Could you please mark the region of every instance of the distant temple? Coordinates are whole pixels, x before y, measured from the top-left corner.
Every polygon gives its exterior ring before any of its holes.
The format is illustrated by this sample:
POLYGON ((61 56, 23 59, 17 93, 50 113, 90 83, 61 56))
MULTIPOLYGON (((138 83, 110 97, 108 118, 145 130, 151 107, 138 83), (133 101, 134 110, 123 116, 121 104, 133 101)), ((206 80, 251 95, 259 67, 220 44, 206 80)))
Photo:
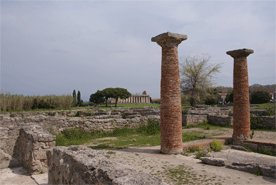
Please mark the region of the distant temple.
MULTIPOLYGON (((141 94, 143 95, 133 95, 130 97, 126 99, 121 99, 119 98, 117 103, 120 104, 134 104, 141 103, 146 104, 150 103, 150 96, 146 94, 148 93, 145 91, 141 94)), ((111 97, 110 103, 115 103, 116 101, 116 99, 112 98, 111 97)))

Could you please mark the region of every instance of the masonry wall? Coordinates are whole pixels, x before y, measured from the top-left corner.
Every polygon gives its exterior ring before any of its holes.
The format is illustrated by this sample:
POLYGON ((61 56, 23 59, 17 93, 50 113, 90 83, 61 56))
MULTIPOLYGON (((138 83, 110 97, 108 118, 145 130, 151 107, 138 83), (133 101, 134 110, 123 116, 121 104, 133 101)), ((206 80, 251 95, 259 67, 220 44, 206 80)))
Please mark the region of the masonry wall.
POLYGON ((221 116, 209 115, 208 118, 208 122, 213 125, 224 126, 228 126, 233 125, 233 116, 221 116))
POLYGON ((182 115, 182 126, 193 125, 200 124, 204 122, 206 119, 207 121, 207 115, 197 115, 185 114, 187 115, 182 115))
POLYGON ((116 185, 131 184, 141 184, 162 185, 166 185, 161 178, 152 176, 148 174, 136 171, 133 167, 123 164, 123 162, 118 160, 111 160, 108 155, 104 155, 102 152, 98 151, 82 146, 72 146, 68 147, 55 147, 47 152, 47 158, 49 170, 48 173, 48 183, 51 184, 112 184, 116 185))
POLYGON ((93 112, 93 116, 83 116, 86 115, 92 115, 91 112, 77 111, 74 114, 81 112, 81 117, 72 117, 64 116, 60 114, 52 112, 45 114, 34 115, 25 117, 10 117, 6 116, 0 119, 0 124, 5 126, 12 125, 17 126, 22 123, 34 123, 40 125, 44 129, 50 132, 58 133, 62 131, 67 128, 81 128, 85 130, 101 130, 105 132, 114 130, 116 128, 121 128, 125 127, 130 128, 136 128, 143 124, 147 124, 148 119, 160 120, 160 111, 155 109, 145 108, 137 108, 135 109, 120 109, 115 111, 113 110, 100 110, 96 112, 93 112))
POLYGON ((46 152, 51 147, 55 146, 55 137, 47 132, 43 131, 43 130, 40 126, 28 123, 24 124, 20 124, 19 126, 1 127, 0 128, 1 133, 0 138, 0 168, 13 167, 23 166, 32 174, 37 174, 43 171, 45 172, 47 171, 46 152))
POLYGON ((19 142, 18 138, 21 127, 19 126, 9 126, 7 127, 0 127, 0 169, 10 167, 15 167, 22 166, 22 158, 21 153, 19 149, 19 142))

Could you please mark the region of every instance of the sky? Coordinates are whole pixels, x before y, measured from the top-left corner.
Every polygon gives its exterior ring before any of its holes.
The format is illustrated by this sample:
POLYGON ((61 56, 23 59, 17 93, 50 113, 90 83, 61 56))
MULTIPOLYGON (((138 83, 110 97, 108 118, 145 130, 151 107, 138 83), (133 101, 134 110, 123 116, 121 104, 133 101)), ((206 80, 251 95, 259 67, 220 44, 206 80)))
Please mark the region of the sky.
POLYGON ((248 62, 249 84, 271 85, 276 83, 275 48, 276 39, 275 34, 276 1, 153 1, 148 0, 132 1, 38 1, 23 1, 1 0, 1 35, 0 39, 1 45, 1 76, 0 92, 5 93, 29 95, 63 95, 72 94, 74 89, 81 92, 81 97, 84 101, 88 101, 91 94, 109 87, 119 87, 127 89, 132 94, 141 94, 144 90, 153 98, 160 98, 161 62, 161 47, 154 42, 151 42, 151 38, 165 32, 177 33, 187 35, 188 39, 182 42, 178 47, 179 62, 182 63, 185 57, 206 54, 211 55, 210 64, 223 63, 220 73, 216 75, 216 86, 233 87, 233 58, 226 54, 227 51, 246 48, 255 52, 247 57, 248 62))

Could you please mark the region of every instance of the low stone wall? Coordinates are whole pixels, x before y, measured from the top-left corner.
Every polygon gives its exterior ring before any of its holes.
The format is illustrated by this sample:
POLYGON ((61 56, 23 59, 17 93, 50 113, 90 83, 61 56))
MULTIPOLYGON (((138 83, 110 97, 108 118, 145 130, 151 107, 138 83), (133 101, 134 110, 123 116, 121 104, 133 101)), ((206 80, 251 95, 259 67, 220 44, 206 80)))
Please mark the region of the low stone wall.
MULTIPOLYGON (((57 133, 62 131, 67 128, 74 128, 76 127, 91 131, 92 130, 112 131, 116 128, 121 128, 125 127, 130 128, 136 128, 143 124, 147 124, 149 118, 152 119, 160 120, 160 111, 155 109, 149 108, 139 108, 135 109, 119 109, 115 112, 107 110, 106 111, 100 110, 92 116, 69 117, 61 114, 50 112, 52 113, 47 113, 25 117, 11 117, 5 116, 0 119, 0 125, 10 126, 11 125, 17 126, 21 123, 34 123, 39 125, 43 127, 46 131, 57 133)), ((86 112, 78 111, 80 115, 90 115, 86 112)))
POLYGON ((276 116, 261 116, 251 115, 250 118, 251 124, 254 124, 255 127, 261 128, 272 129, 276 129, 276 116))
POLYGON ((182 115, 182 126, 193 125, 200 124, 204 122, 206 119, 207 121, 207 115, 199 115, 185 114, 187 115, 182 115))
POLYGON ((48 173, 48 183, 51 184, 108 184, 121 185, 130 184, 135 185, 141 184, 162 185, 166 185, 161 178, 152 176, 148 174, 136 171, 133 167, 123 164, 123 162, 118 160, 111 160, 108 155, 104 155, 102 152, 93 150, 89 148, 82 146, 72 146, 68 147, 55 147, 47 152, 47 158, 49 170, 48 173))
POLYGON ((121 128, 125 127, 130 128, 136 128, 143 124, 147 124, 149 118, 152 119, 160 120, 160 116, 154 115, 143 116, 135 114, 136 115, 128 115, 125 119, 119 115, 103 115, 97 116, 75 117, 65 117, 60 115, 52 116, 43 116, 45 115, 32 116, 24 118, 3 118, 0 120, 0 124, 2 121, 2 125, 8 126, 11 125, 17 126, 23 123, 34 123, 41 126, 47 131, 57 133, 62 131, 67 128, 75 128, 75 127, 90 131, 95 130, 101 130, 105 132, 114 130, 116 128, 121 128))
POLYGON ((266 116, 267 114, 267 110, 265 109, 251 109, 250 112, 250 114, 253 114, 257 116, 266 116))
POLYGON ((276 126, 276 116, 260 116, 259 118, 263 119, 262 120, 262 124, 267 128, 274 128, 275 130, 276 126))
POLYGON ((56 137, 44 131, 43 130, 40 126, 36 125, 29 125, 27 126, 23 126, 23 127, 20 131, 19 138, 18 138, 20 143, 19 147, 21 148, 22 162, 24 167, 32 174, 37 174, 41 172, 46 172, 48 168, 47 167, 47 160, 46 153, 50 148, 55 146, 55 141, 56 137))
POLYGON ((0 127, 0 168, 13 167, 23 166, 32 174, 37 174, 43 171, 45 172, 47 171, 46 152, 49 148, 55 146, 55 137, 47 132, 43 131, 41 127, 37 125, 26 123, 28 124, 21 124, 18 126, 0 127))
POLYGON ((207 108, 193 108, 189 109, 188 113, 190 114, 197 115, 211 115, 209 114, 214 115, 227 115, 227 116, 231 115, 233 111, 231 110, 233 109, 227 108, 213 107, 209 107, 207 108))
POLYGON ((0 169, 10 167, 18 167, 23 165, 22 162, 22 158, 21 153, 19 149, 20 147, 18 138, 21 127, 19 126, 10 126, 6 127, 0 127, 0 169))
POLYGON ((208 123, 213 124, 211 125, 227 126, 233 125, 233 117, 231 116, 221 116, 209 115, 208 118, 208 123))
POLYGON ((276 153, 276 147, 275 143, 266 142, 260 141, 256 140, 258 141, 250 140, 244 140, 243 143, 244 146, 248 146, 252 148, 253 150, 254 151, 267 150, 271 152, 271 153, 275 155, 276 153))

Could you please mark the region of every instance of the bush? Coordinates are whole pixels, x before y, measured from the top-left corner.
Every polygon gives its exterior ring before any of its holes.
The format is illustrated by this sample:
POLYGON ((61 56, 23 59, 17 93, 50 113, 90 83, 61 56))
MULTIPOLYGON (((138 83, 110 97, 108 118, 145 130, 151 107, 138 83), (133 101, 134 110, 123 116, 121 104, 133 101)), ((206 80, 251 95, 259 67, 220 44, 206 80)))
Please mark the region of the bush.
POLYGON ((251 93, 251 99, 250 103, 252 104, 256 104, 269 103, 271 98, 270 94, 268 92, 262 91, 255 91, 251 93))
POLYGON ((263 119, 252 115, 251 117, 250 115, 250 123, 251 129, 262 129, 263 127, 263 122, 262 124, 263 119))
POLYGON ((205 151, 201 151, 196 154, 196 159, 201 159, 199 158, 203 157, 207 156, 207 152, 205 151))
POLYGON ((222 143, 215 139, 214 139, 211 144, 210 147, 215 151, 219 151, 223 149, 223 147, 222 143))
POLYGON ((218 98, 215 96, 210 96, 212 95, 208 96, 207 96, 204 103, 207 105, 214 105, 218 104, 218 98))
POLYGON ((233 103, 233 90, 231 93, 227 93, 226 99, 225 100, 226 102, 230 102, 233 103))
POLYGON ((196 152, 196 148, 193 147, 187 150, 188 153, 192 153, 196 152))
POLYGON ((266 115, 269 116, 275 116, 275 110, 272 108, 268 108, 270 109, 267 109, 266 115))
POLYGON ((188 114, 188 109, 183 109, 182 111, 182 115, 188 114))
POLYGON ((160 133, 160 122, 156 120, 149 119, 148 122, 148 124, 146 125, 141 125, 137 130, 137 132, 143 133, 147 135, 155 135, 159 133, 160 133))

